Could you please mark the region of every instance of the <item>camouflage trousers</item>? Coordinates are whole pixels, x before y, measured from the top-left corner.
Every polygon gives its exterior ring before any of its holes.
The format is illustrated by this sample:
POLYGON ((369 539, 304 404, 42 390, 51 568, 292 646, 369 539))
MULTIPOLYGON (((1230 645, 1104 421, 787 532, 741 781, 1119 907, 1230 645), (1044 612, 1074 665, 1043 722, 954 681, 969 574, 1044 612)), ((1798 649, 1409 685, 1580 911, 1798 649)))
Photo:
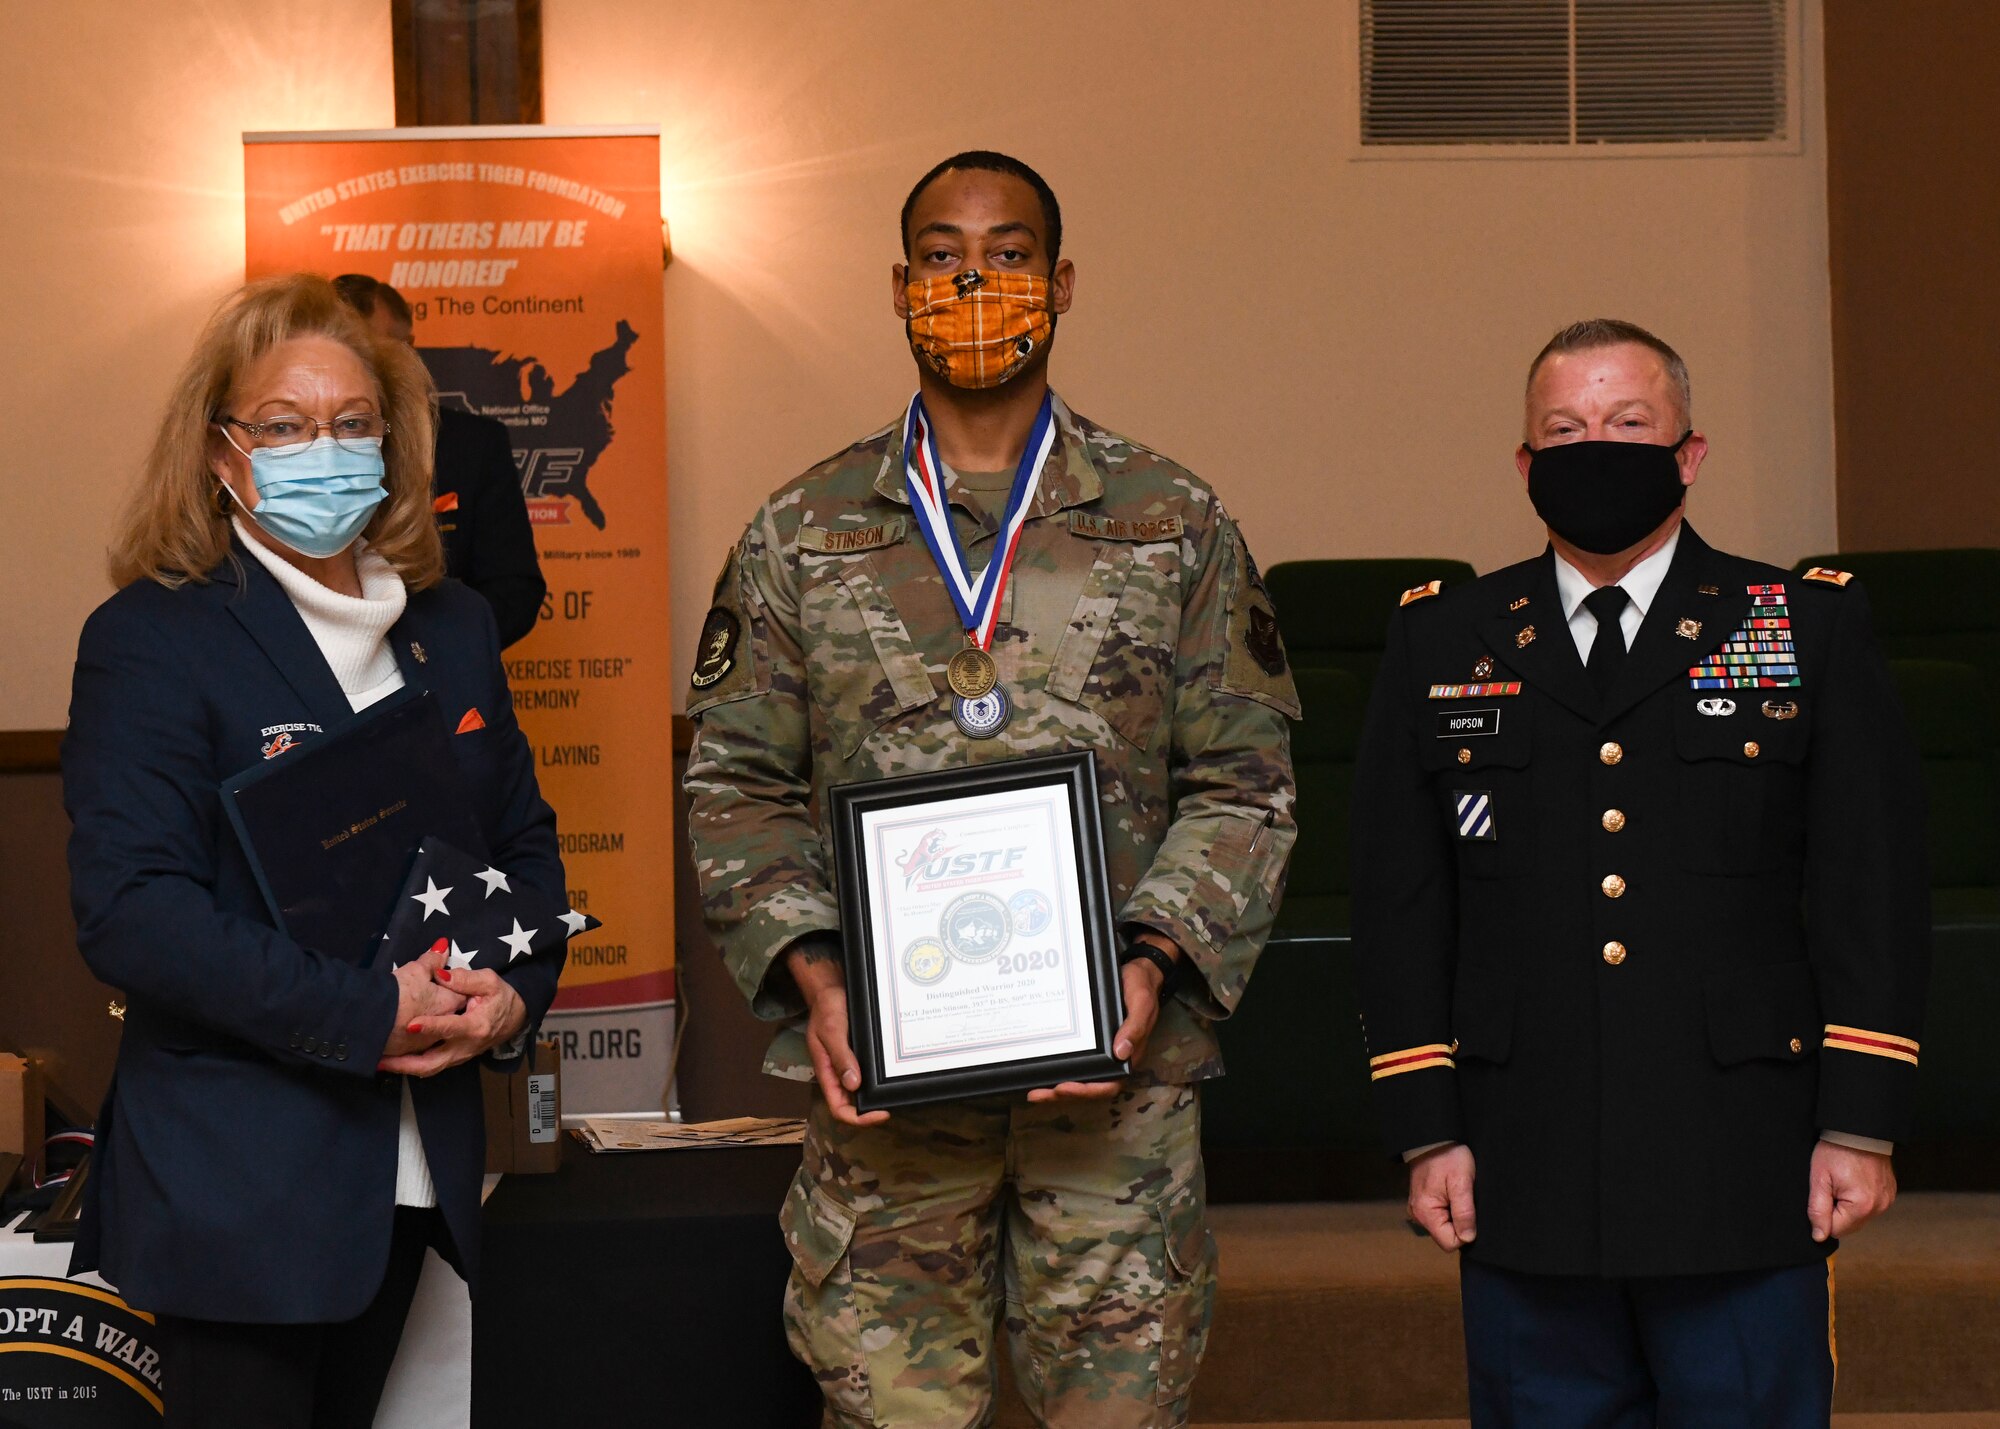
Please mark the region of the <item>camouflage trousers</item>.
POLYGON ((1204 1349, 1213 1308, 1216 1253, 1206 1229, 1196 1088, 1134 1079, 1113 1101, 1030 1104, 1016 1095, 898 1110, 886 1124, 858 1129, 834 1121, 816 1096, 800 1169, 780 1219, 793 1260, 784 1313, 791 1348, 814 1372, 827 1399, 826 1425, 886 1429, 961 1429, 988 1424, 994 1411, 996 1323, 1004 1317, 1015 1380, 1038 1423, 1051 1429, 1173 1429, 1186 1424, 1190 1389, 1204 1349))

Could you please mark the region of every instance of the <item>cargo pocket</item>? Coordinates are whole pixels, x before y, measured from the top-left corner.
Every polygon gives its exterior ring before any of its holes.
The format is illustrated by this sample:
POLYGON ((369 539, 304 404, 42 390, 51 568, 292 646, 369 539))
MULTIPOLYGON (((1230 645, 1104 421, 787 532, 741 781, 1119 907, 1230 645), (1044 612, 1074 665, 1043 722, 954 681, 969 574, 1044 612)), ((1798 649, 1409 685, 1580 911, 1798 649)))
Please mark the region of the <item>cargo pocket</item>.
POLYGON ((1440 702, 1429 705, 1421 717, 1419 759, 1429 777, 1455 848, 1459 873, 1469 878, 1517 878, 1534 873, 1537 828, 1533 817, 1531 760, 1534 742, 1529 708, 1516 698, 1440 702))
POLYGON ((1175 1407, 1176 1412, 1161 1419, 1164 1426, 1185 1424, 1190 1392, 1205 1350, 1213 1312, 1216 1260, 1214 1245, 1206 1225, 1203 1180, 1198 1172, 1195 1178, 1162 1199, 1157 1208, 1163 1236, 1162 1292, 1157 1403, 1175 1407))
POLYGON ((851 758, 871 733, 909 710, 931 704, 940 697, 927 668, 870 557, 854 558, 816 557, 803 575, 808 582, 798 597, 808 682, 817 720, 828 730, 829 742, 843 759, 851 758))
POLYGON ((1781 687, 1703 695, 1690 691, 1680 697, 1675 710, 1675 745, 1681 764, 1675 784, 1679 857, 1687 871, 1712 876, 1741 876, 1774 872, 1800 852, 1804 815, 1804 763, 1810 740, 1810 716, 1799 690, 1781 687))
POLYGON ((1824 1033, 1810 964, 1800 961, 1732 969, 1709 976, 1701 987, 1711 1053, 1719 1065, 1726 1067, 1759 1060, 1791 1063, 1804 1061, 1817 1053, 1824 1033))
POLYGON ((1165 712, 1170 710, 1180 623, 1178 542, 1133 543, 1103 540, 1052 661, 1046 688, 1050 694, 1093 711, 1126 741, 1144 750, 1155 744, 1165 712))
POLYGON ((854 1231, 854 1214, 836 1203, 802 1171, 794 1179, 781 1212, 780 1225, 793 1266, 785 1292, 784 1315, 788 1342, 795 1356, 810 1368, 828 1404, 841 1414, 864 1420, 874 1419, 866 1362, 861 1349, 859 1318, 852 1296, 849 1249, 854 1231))

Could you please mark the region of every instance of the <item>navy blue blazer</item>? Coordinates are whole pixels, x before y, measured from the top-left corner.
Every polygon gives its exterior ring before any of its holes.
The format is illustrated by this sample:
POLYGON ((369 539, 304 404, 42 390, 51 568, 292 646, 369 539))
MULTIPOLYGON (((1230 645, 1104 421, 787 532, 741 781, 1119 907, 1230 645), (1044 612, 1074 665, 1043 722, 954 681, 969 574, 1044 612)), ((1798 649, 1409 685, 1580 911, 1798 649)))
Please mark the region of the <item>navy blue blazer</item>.
MULTIPOLYGON (((73 901, 80 948, 93 973, 128 996, 116 1073, 103 1110, 72 1271, 96 1267, 135 1307, 187 1317, 269 1323, 337 1322, 362 1312, 381 1283, 391 1237, 402 1079, 376 1072, 398 1006, 394 980, 296 944, 275 928, 219 798, 223 779, 256 763, 282 733, 301 743, 354 717, 349 703, 288 595, 240 545, 204 584, 171 589, 143 580, 116 593, 91 615, 81 635, 62 759, 73 901)), ((388 638, 408 688, 432 690, 453 729, 474 709, 485 727, 450 736, 497 867, 552 898, 565 897, 554 814, 538 791, 531 751, 514 719, 492 612, 480 596, 450 580, 411 597, 388 638)), ((462 1274, 475 1277, 484 1138, 477 1062, 410 1084, 438 1201, 462 1274)), ((562 954, 537 956, 505 971, 537 1027, 555 994, 562 954)))

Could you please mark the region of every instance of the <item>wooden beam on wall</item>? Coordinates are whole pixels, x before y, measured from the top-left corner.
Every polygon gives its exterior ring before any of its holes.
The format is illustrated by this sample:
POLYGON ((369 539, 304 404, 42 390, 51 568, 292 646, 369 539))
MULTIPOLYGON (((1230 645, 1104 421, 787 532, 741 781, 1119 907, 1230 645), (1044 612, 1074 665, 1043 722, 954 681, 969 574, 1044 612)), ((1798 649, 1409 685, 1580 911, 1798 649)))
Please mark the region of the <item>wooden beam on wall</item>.
POLYGON ((2000 191, 1990 179, 1992 156, 2000 146, 2000 100, 1993 85, 1992 56, 2000 50, 2000 8, 1985 0, 1932 0, 1922 5, 1885 5, 1876 0, 1827 0, 1824 11, 1829 252, 1840 548, 1847 551, 2000 545, 2000 501, 1994 494, 1996 465, 1989 423, 1975 415, 1992 409, 1993 334, 2000 329, 2000 291, 1991 280, 1995 254, 2000 248, 2000 191))
POLYGON ((391 0, 396 111, 398 127, 541 123, 542 117, 541 0, 391 0))

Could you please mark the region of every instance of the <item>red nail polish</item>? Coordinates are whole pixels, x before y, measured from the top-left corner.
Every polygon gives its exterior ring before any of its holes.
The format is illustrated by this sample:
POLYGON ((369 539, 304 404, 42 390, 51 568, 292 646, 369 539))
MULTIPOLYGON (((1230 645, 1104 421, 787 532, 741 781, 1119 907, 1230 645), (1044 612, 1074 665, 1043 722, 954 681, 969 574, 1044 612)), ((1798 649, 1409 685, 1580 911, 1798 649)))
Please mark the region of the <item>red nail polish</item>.
POLYGON ((441 937, 434 942, 430 949, 431 952, 445 952, 448 946, 448 939, 441 937))
POLYGON ((421 1028, 421 1024, 417 1022, 413 1022, 407 1026, 407 1033, 414 1035, 419 1033, 421 1028))
POLYGON ((451 978, 451 971, 448 969, 439 969, 438 976, 442 981, 449 982, 451 978))

